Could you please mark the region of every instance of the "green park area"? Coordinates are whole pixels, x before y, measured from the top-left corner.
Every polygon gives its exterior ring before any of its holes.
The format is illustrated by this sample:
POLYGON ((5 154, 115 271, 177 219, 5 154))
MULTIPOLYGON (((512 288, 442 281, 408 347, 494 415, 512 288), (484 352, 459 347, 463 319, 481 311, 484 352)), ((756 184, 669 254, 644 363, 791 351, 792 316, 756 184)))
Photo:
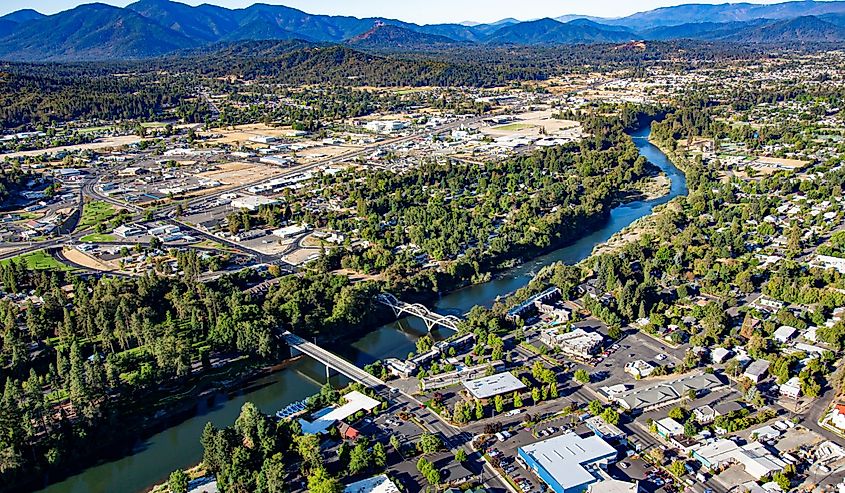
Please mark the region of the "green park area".
POLYGON ((93 201, 85 204, 83 208, 83 212, 79 224, 79 228, 84 229, 94 227, 98 224, 106 222, 116 215, 116 211, 112 205, 101 201, 93 201))

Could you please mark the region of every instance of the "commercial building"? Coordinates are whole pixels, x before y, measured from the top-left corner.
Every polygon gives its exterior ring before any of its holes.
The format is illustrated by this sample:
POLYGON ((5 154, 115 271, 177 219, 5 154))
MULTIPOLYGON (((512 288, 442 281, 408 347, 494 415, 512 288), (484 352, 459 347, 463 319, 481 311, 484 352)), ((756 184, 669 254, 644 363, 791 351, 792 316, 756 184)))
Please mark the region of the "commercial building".
POLYGON ((285 239, 291 238, 307 232, 308 230, 307 226, 301 225, 290 225, 275 230, 271 233, 275 236, 285 239))
POLYGON ((759 442, 755 442, 742 446, 731 440, 721 439, 692 451, 692 456, 704 466, 712 471, 721 470, 733 464, 739 464, 743 466, 746 472, 757 480, 783 470, 786 465, 784 461, 774 455, 759 442))
POLYGON ((624 370, 625 372, 638 379, 647 377, 653 373, 655 369, 654 365, 651 364, 643 360, 636 360, 631 362, 626 363, 624 370))
POLYGON ((565 354, 579 358, 588 359, 597 352, 602 347, 603 341, 603 337, 597 333, 578 328, 569 332, 562 332, 555 328, 550 328, 542 331, 540 335, 540 340, 551 347, 557 347, 565 354))
POLYGON ((396 484, 385 475, 379 475, 374 477, 370 478, 347 485, 343 493, 399 493, 400 491, 396 484))
POLYGON ((612 479, 605 479, 605 480, 589 485, 587 489, 587 493, 638 493, 640 490, 638 482, 629 482, 612 479))
POLYGON ((671 381, 667 381, 645 387, 637 388, 617 394, 613 399, 626 410, 641 410, 645 412, 674 404, 693 393, 697 395, 715 390, 725 386, 721 378, 714 373, 700 373, 682 377, 671 381))
POLYGON ((617 440, 624 441, 626 438, 626 433, 616 426, 608 423, 600 416, 593 416, 584 421, 585 425, 598 436, 606 440, 617 440))
POLYGON ((249 196, 245 195, 234 199, 230 202, 232 207, 238 209, 245 209, 251 211, 257 211, 261 206, 272 205, 279 203, 278 200, 260 196, 249 196))
POLYGON ((463 382, 464 386, 471 395, 475 398, 481 400, 489 399, 498 395, 507 394, 527 388, 524 383, 509 372, 504 372, 498 374, 463 382))
POLYGON ((563 435, 522 447, 518 448, 518 454, 528 467, 556 493, 580 493, 585 491, 589 485, 599 482, 602 478, 598 470, 616 459, 617 451, 603 439, 595 435, 585 438, 573 433, 568 433, 563 435))
POLYGON ((668 417, 655 421, 656 430, 659 435, 667 439, 683 435, 684 433, 684 426, 674 419, 670 417, 668 417))
POLYGON ((314 420, 310 422, 299 418, 299 422, 304 434, 322 434, 337 422, 347 418, 355 414, 360 411, 370 411, 382 404, 378 401, 357 391, 353 391, 343 396, 347 403, 337 407, 328 407, 314 413, 314 420))

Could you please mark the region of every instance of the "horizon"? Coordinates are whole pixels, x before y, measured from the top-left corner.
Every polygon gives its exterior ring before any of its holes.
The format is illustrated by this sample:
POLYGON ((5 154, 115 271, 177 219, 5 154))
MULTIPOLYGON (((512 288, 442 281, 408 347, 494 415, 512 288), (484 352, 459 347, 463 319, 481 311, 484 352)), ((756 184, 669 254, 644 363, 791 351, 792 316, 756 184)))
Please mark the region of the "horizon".
MULTIPOLYGON (((189 5, 210 4, 232 9, 245 8, 257 3, 286 6, 317 15, 350 16, 361 18, 380 17, 418 24, 461 23, 467 22, 490 23, 509 18, 525 21, 571 15, 617 18, 654 9, 689 4, 701 4, 716 5, 730 3, 771 4, 786 3, 782 0, 765 0, 741 2, 726 2, 722 0, 675 1, 671 0, 637 0, 633 2, 620 0, 599 0, 584 8, 576 0, 563 0, 552 5, 546 0, 524 0, 516 10, 511 0, 473 0, 460 2, 457 6, 452 0, 427 0, 424 6, 411 2, 396 3, 390 0, 357 0, 353 2, 341 0, 172 0, 189 5)), ((119 7, 124 7, 138 0, 102 0, 98 2, 74 0, 45 0, 35 7, 28 0, 7 0, 0 8, 0 16, 25 9, 32 9, 44 14, 50 15, 86 4, 103 3, 119 7)), ((832 1, 828 0, 802 0, 807 1, 832 1)))

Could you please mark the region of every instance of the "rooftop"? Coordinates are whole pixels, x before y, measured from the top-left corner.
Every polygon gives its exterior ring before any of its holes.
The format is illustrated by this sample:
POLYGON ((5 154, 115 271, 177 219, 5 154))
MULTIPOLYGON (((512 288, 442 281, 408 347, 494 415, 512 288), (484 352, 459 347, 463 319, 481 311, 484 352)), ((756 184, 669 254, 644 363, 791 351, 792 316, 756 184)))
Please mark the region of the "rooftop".
POLYGON ((384 474, 376 476, 350 484, 344 489, 344 493, 399 493, 399 488, 384 474))
POLYGON ((585 438, 573 433, 569 433, 519 448, 521 453, 528 456, 541 467, 557 482, 566 490, 595 481, 596 477, 585 467, 597 462, 615 457, 617 452, 614 448, 601 438, 595 435, 585 438))
POLYGON ((347 418, 362 410, 369 411, 380 405, 380 402, 357 391, 352 391, 344 396, 347 402, 339 407, 329 407, 315 413, 316 420, 309 422, 301 419, 299 420, 304 434, 317 434, 322 433, 336 422, 347 418))
POLYGON ((524 383, 509 372, 504 372, 498 374, 473 380, 463 382, 464 387, 469 391, 472 396, 478 399, 485 399, 506 393, 524 389, 525 387, 524 383))
POLYGON ((711 373, 700 373, 679 378, 675 380, 662 382, 651 386, 636 388, 620 394, 616 397, 617 402, 627 409, 648 408, 655 408, 668 405, 684 397, 691 390, 698 392, 705 390, 713 390, 724 385, 720 377, 711 373))

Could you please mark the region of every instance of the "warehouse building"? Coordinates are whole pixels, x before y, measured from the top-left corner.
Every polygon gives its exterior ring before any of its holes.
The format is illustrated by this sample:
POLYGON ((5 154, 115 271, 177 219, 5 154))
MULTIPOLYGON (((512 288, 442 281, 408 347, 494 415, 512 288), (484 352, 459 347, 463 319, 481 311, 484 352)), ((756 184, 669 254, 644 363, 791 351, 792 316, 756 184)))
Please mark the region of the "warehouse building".
POLYGON ((604 479, 599 471, 617 458, 617 451, 603 439, 595 435, 583 438, 574 433, 568 433, 563 435, 522 447, 518 448, 518 454, 528 467, 556 493, 580 493, 586 491, 587 487, 604 479))

